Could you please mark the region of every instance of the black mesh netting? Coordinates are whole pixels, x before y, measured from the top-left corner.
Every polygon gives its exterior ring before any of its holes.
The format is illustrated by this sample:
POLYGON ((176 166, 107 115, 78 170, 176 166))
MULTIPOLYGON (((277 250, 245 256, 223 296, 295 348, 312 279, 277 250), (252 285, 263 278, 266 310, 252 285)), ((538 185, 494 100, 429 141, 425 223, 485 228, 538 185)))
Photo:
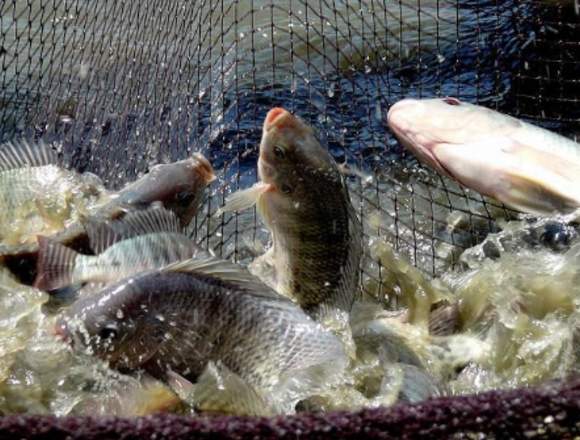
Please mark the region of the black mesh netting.
MULTIPOLYGON (((256 181, 257 152, 263 118, 270 107, 284 106, 313 124, 337 160, 359 171, 350 180, 353 202, 362 218, 366 233, 381 236, 426 273, 436 276, 453 265, 461 250, 477 244, 510 211, 426 170, 401 148, 386 127, 385 116, 390 105, 408 95, 425 97, 449 95, 498 109, 576 138, 580 132, 580 20, 574 0, 387 0, 287 0, 275 1, 253 0, 162 1, 143 0, 0 0, 0 141, 23 135, 40 137, 57 143, 66 162, 79 170, 97 173, 112 187, 121 186, 154 163, 173 161, 199 149, 211 160, 220 178, 191 229, 198 240, 228 259, 244 260, 265 236, 254 213, 211 217, 228 193, 256 181)), ((362 272, 380 282, 381 269, 365 262, 362 272)))

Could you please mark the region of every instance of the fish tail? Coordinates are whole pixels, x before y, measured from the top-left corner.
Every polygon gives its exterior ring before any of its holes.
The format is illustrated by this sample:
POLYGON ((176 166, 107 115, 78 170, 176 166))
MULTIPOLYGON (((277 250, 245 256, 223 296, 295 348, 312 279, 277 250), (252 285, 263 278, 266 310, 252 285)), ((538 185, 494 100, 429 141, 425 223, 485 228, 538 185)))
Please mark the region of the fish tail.
POLYGON ((47 237, 38 236, 38 243, 39 247, 37 265, 37 274, 34 286, 39 289, 47 291, 53 290, 67 286, 73 283, 73 275, 75 267, 76 258, 78 253, 47 237))

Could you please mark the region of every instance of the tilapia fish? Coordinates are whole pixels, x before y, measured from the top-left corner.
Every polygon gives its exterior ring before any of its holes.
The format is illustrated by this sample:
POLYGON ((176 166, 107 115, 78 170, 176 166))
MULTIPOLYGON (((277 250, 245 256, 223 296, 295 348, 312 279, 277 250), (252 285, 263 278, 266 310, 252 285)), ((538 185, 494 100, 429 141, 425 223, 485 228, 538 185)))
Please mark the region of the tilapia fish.
POLYGON ((490 109, 462 102, 455 98, 417 100, 405 99, 392 106, 388 114, 388 122, 391 129, 404 146, 411 150, 420 160, 443 175, 453 178, 463 185, 524 212, 542 215, 558 212, 563 213, 574 211, 580 206, 580 145, 569 139, 490 109))
MULTIPOLYGON (((173 163, 157 165, 151 168, 150 172, 112 196, 108 197, 108 201, 91 207, 85 218, 91 218, 101 222, 121 218, 132 210, 145 209, 154 204, 160 204, 177 215, 182 226, 188 225, 199 208, 206 187, 216 178, 210 163, 200 153, 195 153, 191 158, 173 163)), ((4 246, 0 244, 0 255, 11 269, 20 274, 25 278, 27 274, 32 274, 32 279, 25 279, 28 283, 33 281, 37 261, 38 245, 34 234, 35 242, 19 246, 4 246)), ((71 224, 61 231, 51 236, 53 241, 73 248, 77 250, 90 251, 89 238, 82 222, 78 221, 71 224)), ((50 235, 50 231, 35 231, 40 235, 50 235)))
POLYGON ((109 283, 149 269, 161 268, 173 262, 184 260, 200 255, 210 256, 195 245, 190 238, 184 235, 177 216, 173 212, 160 208, 128 213, 123 219, 111 222, 89 222, 85 225, 92 249, 97 255, 82 255, 46 237, 39 237, 39 249, 35 287, 45 290, 52 290, 78 283, 109 283))
POLYGON ((330 307, 349 311, 355 298, 358 286, 358 272, 362 249, 362 228, 350 201, 346 184, 332 156, 318 141, 312 128, 299 118, 280 108, 274 108, 268 113, 264 123, 258 165, 261 182, 252 188, 233 194, 221 211, 229 211, 243 209, 257 202, 257 208, 272 235, 273 245, 266 257, 272 264, 275 270, 275 286, 277 291, 296 300, 306 311, 317 313, 330 307))
POLYGON ((161 202, 165 208, 176 213, 181 222, 182 226, 188 225, 197 212, 203 199, 205 187, 217 178, 209 161, 201 153, 194 153, 191 158, 168 164, 160 164, 153 166, 145 176, 121 190, 106 209, 111 209, 120 206, 137 208, 150 206, 153 202, 161 202))
POLYGON ((60 167, 55 153, 45 142, 33 143, 23 140, 10 142, 0 145, 0 243, 10 245, 16 245, 36 241, 36 234, 50 234, 63 228, 85 211, 90 204, 97 201, 103 189, 95 176, 83 175, 60 167))
POLYGON ((266 400, 275 400, 286 409, 306 392, 319 385, 308 372, 319 374, 323 383, 344 368, 346 360, 342 346, 336 337, 312 320, 294 303, 278 294, 237 265, 215 259, 191 260, 174 264, 163 269, 140 274, 110 286, 98 294, 81 298, 71 306, 57 324, 57 333, 74 343, 75 347, 89 347, 93 354, 109 361, 112 367, 125 371, 144 369, 155 377, 168 380, 177 375, 194 382, 203 375, 210 363, 220 365, 252 387, 266 400))

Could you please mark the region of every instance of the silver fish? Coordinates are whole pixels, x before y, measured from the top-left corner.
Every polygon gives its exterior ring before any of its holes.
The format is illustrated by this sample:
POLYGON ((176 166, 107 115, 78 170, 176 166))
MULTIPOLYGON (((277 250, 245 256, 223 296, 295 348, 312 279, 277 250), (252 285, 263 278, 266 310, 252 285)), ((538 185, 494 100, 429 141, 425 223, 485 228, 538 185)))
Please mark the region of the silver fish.
POLYGON ((206 186, 216 179, 213 168, 208 160, 201 153, 194 153, 191 158, 168 164, 160 164, 153 166, 145 176, 124 188, 119 193, 105 209, 113 209, 118 206, 136 208, 149 206, 155 202, 161 202, 165 208, 176 213, 180 219, 183 226, 188 225, 200 207, 206 186))
MULTIPOLYGON (((157 165, 151 168, 150 172, 112 196, 105 202, 94 205, 80 220, 90 218, 102 222, 121 218, 129 212, 160 204, 177 215, 182 226, 186 226, 197 212, 206 188, 216 177, 208 160, 199 153, 195 153, 191 158, 173 163, 157 165)), ((35 242, 17 246, 0 245, 0 256, 4 261, 5 265, 18 274, 23 281, 33 283, 37 266, 38 248, 35 235, 49 235, 53 241, 80 251, 90 251, 89 238, 82 222, 77 220, 56 234, 50 235, 50 231, 37 231, 33 237, 35 242)))
POLYGON ((79 283, 109 283, 149 269, 161 268, 171 263, 191 258, 199 255, 210 256, 199 248, 183 232, 176 214, 161 208, 129 213, 123 219, 107 223, 88 223, 86 227, 92 249, 97 256, 80 254, 48 238, 39 237, 39 251, 35 287, 44 290, 53 290, 79 283))

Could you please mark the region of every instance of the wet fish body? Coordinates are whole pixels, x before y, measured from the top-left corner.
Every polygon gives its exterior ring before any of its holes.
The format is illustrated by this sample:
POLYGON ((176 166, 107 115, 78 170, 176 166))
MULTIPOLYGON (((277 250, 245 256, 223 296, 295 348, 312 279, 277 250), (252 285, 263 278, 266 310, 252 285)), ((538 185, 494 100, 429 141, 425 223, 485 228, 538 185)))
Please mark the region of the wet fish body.
POLYGON ((67 312, 60 324, 59 332, 75 340, 75 346, 88 344, 96 355, 107 359, 114 367, 125 370, 144 369, 155 377, 165 378, 169 370, 193 381, 203 373, 209 362, 218 362, 252 386, 262 389, 276 389, 276 393, 300 384, 289 379, 296 373, 327 364, 327 371, 338 371, 344 363, 344 352, 338 339, 313 321, 292 302, 276 293, 235 265, 217 260, 199 261, 189 260, 165 269, 141 274, 111 286, 97 295, 79 299, 67 312))
POLYGON ((206 186, 216 178, 213 168, 207 159, 201 153, 195 153, 191 158, 168 164, 159 164, 152 167, 148 173, 140 179, 122 189, 110 204, 106 206, 105 210, 113 210, 117 207, 148 207, 155 202, 161 202, 165 208, 176 213, 180 219, 182 226, 187 226, 201 206, 206 186))
POLYGON ((257 208, 272 235, 273 247, 265 257, 273 264, 275 275, 275 286, 277 291, 296 300, 300 306, 312 314, 326 313, 328 309, 350 310, 358 288, 358 272, 362 249, 362 229, 350 200, 346 184, 334 160, 327 150, 320 145, 312 128, 299 118, 280 108, 274 108, 267 115, 264 123, 258 166, 261 182, 251 189, 243 191, 230 197, 224 210, 240 209, 257 202, 257 208))
POLYGON ((191 239, 182 233, 177 216, 171 212, 161 208, 129 213, 121 220, 108 223, 88 223, 86 227, 91 241, 91 246, 97 255, 82 255, 47 238, 39 237, 39 256, 38 260, 36 286, 45 290, 52 290, 80 283, 110 283, 143 271, 163 267, 171 263, 200 255, 209 256, 206 252, 198 248, 191 239))
POLYGON ((409 149, 423 162, 443 175, 450 177, 467 187, 494 198, 515 209, 534 214, 544 215, 556 212, 569 213, 580 207, 580 144, 562 136, 484 107, 462 102, 454 98, 418 100, 405 99, 392 106, 388 114, 389 126, 403 145, 409 149))

